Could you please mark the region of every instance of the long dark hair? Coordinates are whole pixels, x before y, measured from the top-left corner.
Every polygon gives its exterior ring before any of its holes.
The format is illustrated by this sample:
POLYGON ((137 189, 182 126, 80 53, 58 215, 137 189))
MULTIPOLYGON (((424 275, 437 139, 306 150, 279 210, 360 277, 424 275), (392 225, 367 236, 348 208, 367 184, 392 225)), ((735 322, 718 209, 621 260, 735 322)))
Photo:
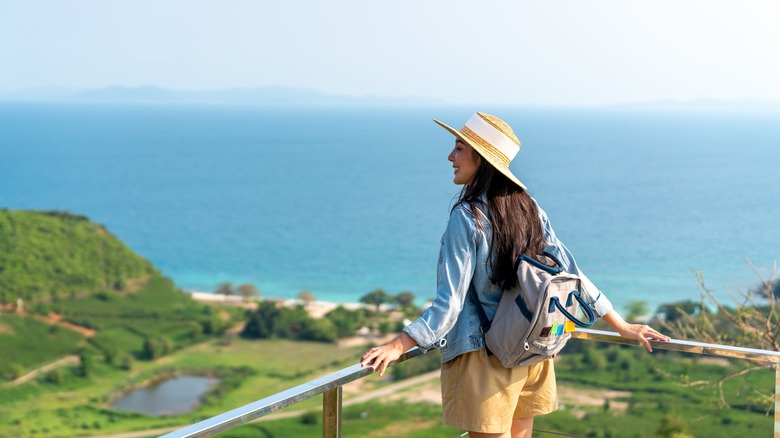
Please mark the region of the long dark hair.
POLYGON ((471 207, 478 227, 482 227, 480 215, 477 210, 480 206, 487 207, 492 233, 489 253, 488 264, 492 267, 491 282, 505 291, 515 286, 518 282, 515 262, 521 253, 537 259, 544 248, 543 228, 536 204, 528 193, 498 171, 483 158, 481 164, 471 183, 464 185, 459 198, 453 209, 462 203, 468 203, 471 207), (486 203, 481 199, 485 194, 486 203))

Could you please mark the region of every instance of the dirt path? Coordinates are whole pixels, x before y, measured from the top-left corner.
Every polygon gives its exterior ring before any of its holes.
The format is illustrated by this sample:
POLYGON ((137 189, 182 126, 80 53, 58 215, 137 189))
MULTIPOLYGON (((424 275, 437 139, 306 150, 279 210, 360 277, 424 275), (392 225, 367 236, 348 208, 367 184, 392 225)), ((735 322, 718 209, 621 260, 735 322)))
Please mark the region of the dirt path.
MULTIPOLYGON (((40 375, 62 366, 79 363, 79 357, 75 355, 69 355, 47 365, 37 368, 14 380, 4 384, 5 387, 12 387, 26 382, 40 375)), ((62 320, 59 314, 52 312, 48 316, 32 315, 28 316, 48 324, 60 326, 80 333, 87 337, 95 336, 96 331, 70 323, 62 320)))
POLYGON ((79 364, 79 357, 75 355, 70 355, 34 370, 18 378, 5 384, 6 387, 12 387, 26 382, 38 376, 38 375, 46 373, 58 367, 70 364, 79 364))
POLYGON ((49 315, 45 316, 35 315, 30 315, 35 319, 49 324, 63 327, 77 332, 82 334, 86 337, 91 337, 95 335, 96 331, 91 329, 74 324, 67 321, 63 321, 61 315, 60 315, 52 311, 49 315))

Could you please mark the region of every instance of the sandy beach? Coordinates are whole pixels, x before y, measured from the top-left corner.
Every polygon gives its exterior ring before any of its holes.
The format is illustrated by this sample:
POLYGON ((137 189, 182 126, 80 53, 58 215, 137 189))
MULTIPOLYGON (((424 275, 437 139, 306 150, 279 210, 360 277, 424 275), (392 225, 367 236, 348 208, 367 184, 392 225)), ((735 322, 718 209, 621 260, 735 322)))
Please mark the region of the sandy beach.
MULTIPOLYGON (((277 302, 286 307, 294 307, 302 304, 312 318, 320 318, 340 306, 350 310, 355 310, 364 308, 373 310, 375 306, 361 303, 341 303, 326 301, 314 301, 306 302, 300 299, 278 298, 268 297, 261 300, 277 302)), ((247 301, 240 296, 232 295, 227 296, 213 293, 198 291, 184 291, 192 296, 192 298, 198 301, 212 303, 220 303, 243 307, 249 309, 253 309, 257 307, 257 300, 247 301)), ((391 311, 395 310, 395 306, 387 304, 380 305, 380 311, 391 311)))

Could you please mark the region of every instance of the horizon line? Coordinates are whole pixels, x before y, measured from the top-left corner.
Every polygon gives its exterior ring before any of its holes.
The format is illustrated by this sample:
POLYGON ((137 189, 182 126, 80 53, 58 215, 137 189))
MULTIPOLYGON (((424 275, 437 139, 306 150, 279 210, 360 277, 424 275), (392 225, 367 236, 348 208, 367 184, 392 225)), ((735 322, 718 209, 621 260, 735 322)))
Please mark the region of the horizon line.
POLYGON ((695 109, 751 109, 755 110, 780 109, 780 101, 750 97, 727 99, 707 97, 687 98, 665 98, 597 103, 491 102, 453 102, 440 97, 407 95, 399 96, 370 93, 357 95, 332 93, 313 88, 277 85, 239 86, 234 87, 199 89, 180 89, 152 84, 134 85, 115 84, 94 88, 83 88, 56 86, 37 86, 0 91, 0 102, 13 103, 35 102, 70 103, 139 104, 250 105, 275 106, 362 106, 384 104, 423 106, 483 106, 565 108, 601 108, 624 107, 654 109, 688 108, 695 109), (265 92, 267 96, 239 94, 265 92), (162 93, 143 96, 142 93, 162 93), (120 96, 111 93, 125 93, 120 96))

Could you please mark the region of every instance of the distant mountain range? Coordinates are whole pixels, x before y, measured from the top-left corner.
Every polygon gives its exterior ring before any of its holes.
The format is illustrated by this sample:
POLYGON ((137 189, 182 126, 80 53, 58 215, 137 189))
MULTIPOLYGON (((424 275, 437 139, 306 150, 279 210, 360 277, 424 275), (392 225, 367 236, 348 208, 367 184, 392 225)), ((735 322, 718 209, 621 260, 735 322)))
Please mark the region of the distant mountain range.
POLYGON ((138 87, 116 86, 84 90, 72 90, 52 88, 41 88, 9 93, 0 93, 0 101, 54 101, 58 102, 164 104, 234 104, 257 105, 438 105, 445 103, 440 99, 420 97, 389 97, 372 95, 360 96, 333 95, 310 89, 281 87, 239 88, 200 91, 182 90, 173 90, 155 86, 147 85, 138 87))
POLYGON ((679 100, 659 100, 639 102, 634 102, 612 105, 610 107, 617 108, 643 109, 650 110, 696 110, 725 111, 776 111, 780 110, 780 102, 756 99, 720 100, 703 98, 683 101, 679 100))
MULTIPOLYGON (((313 89, 274 86, 253 88, 235 88, 216 90, 195 91, 191 90, 174 90, 151 85, 129 87, 116 85, 102 88, 82 90, 49 87, 23 90, 11 92, 0 92, 0 101, 33 102, 132 104, 206 104, 229 105, 298 106, 428 106, 452 104, 438 98, 409 96, 401 97, 393 97, 373 95, 353 96, 329 94, 313 89)), ((632 102, 606 105, 574 105, 575 108, 591 108, 626 109, 662 111, 678 110, 685 111, 780 111, 780 102, 756 99, 724 100, 709 99, 675 100, 660 100, 632 102)), ((509 105, 504 106, 531 107, 548 107, 548 105, 531 105, 527 104, 509 105)), ((563 108, 567 105, 555 105, 563 108)))

